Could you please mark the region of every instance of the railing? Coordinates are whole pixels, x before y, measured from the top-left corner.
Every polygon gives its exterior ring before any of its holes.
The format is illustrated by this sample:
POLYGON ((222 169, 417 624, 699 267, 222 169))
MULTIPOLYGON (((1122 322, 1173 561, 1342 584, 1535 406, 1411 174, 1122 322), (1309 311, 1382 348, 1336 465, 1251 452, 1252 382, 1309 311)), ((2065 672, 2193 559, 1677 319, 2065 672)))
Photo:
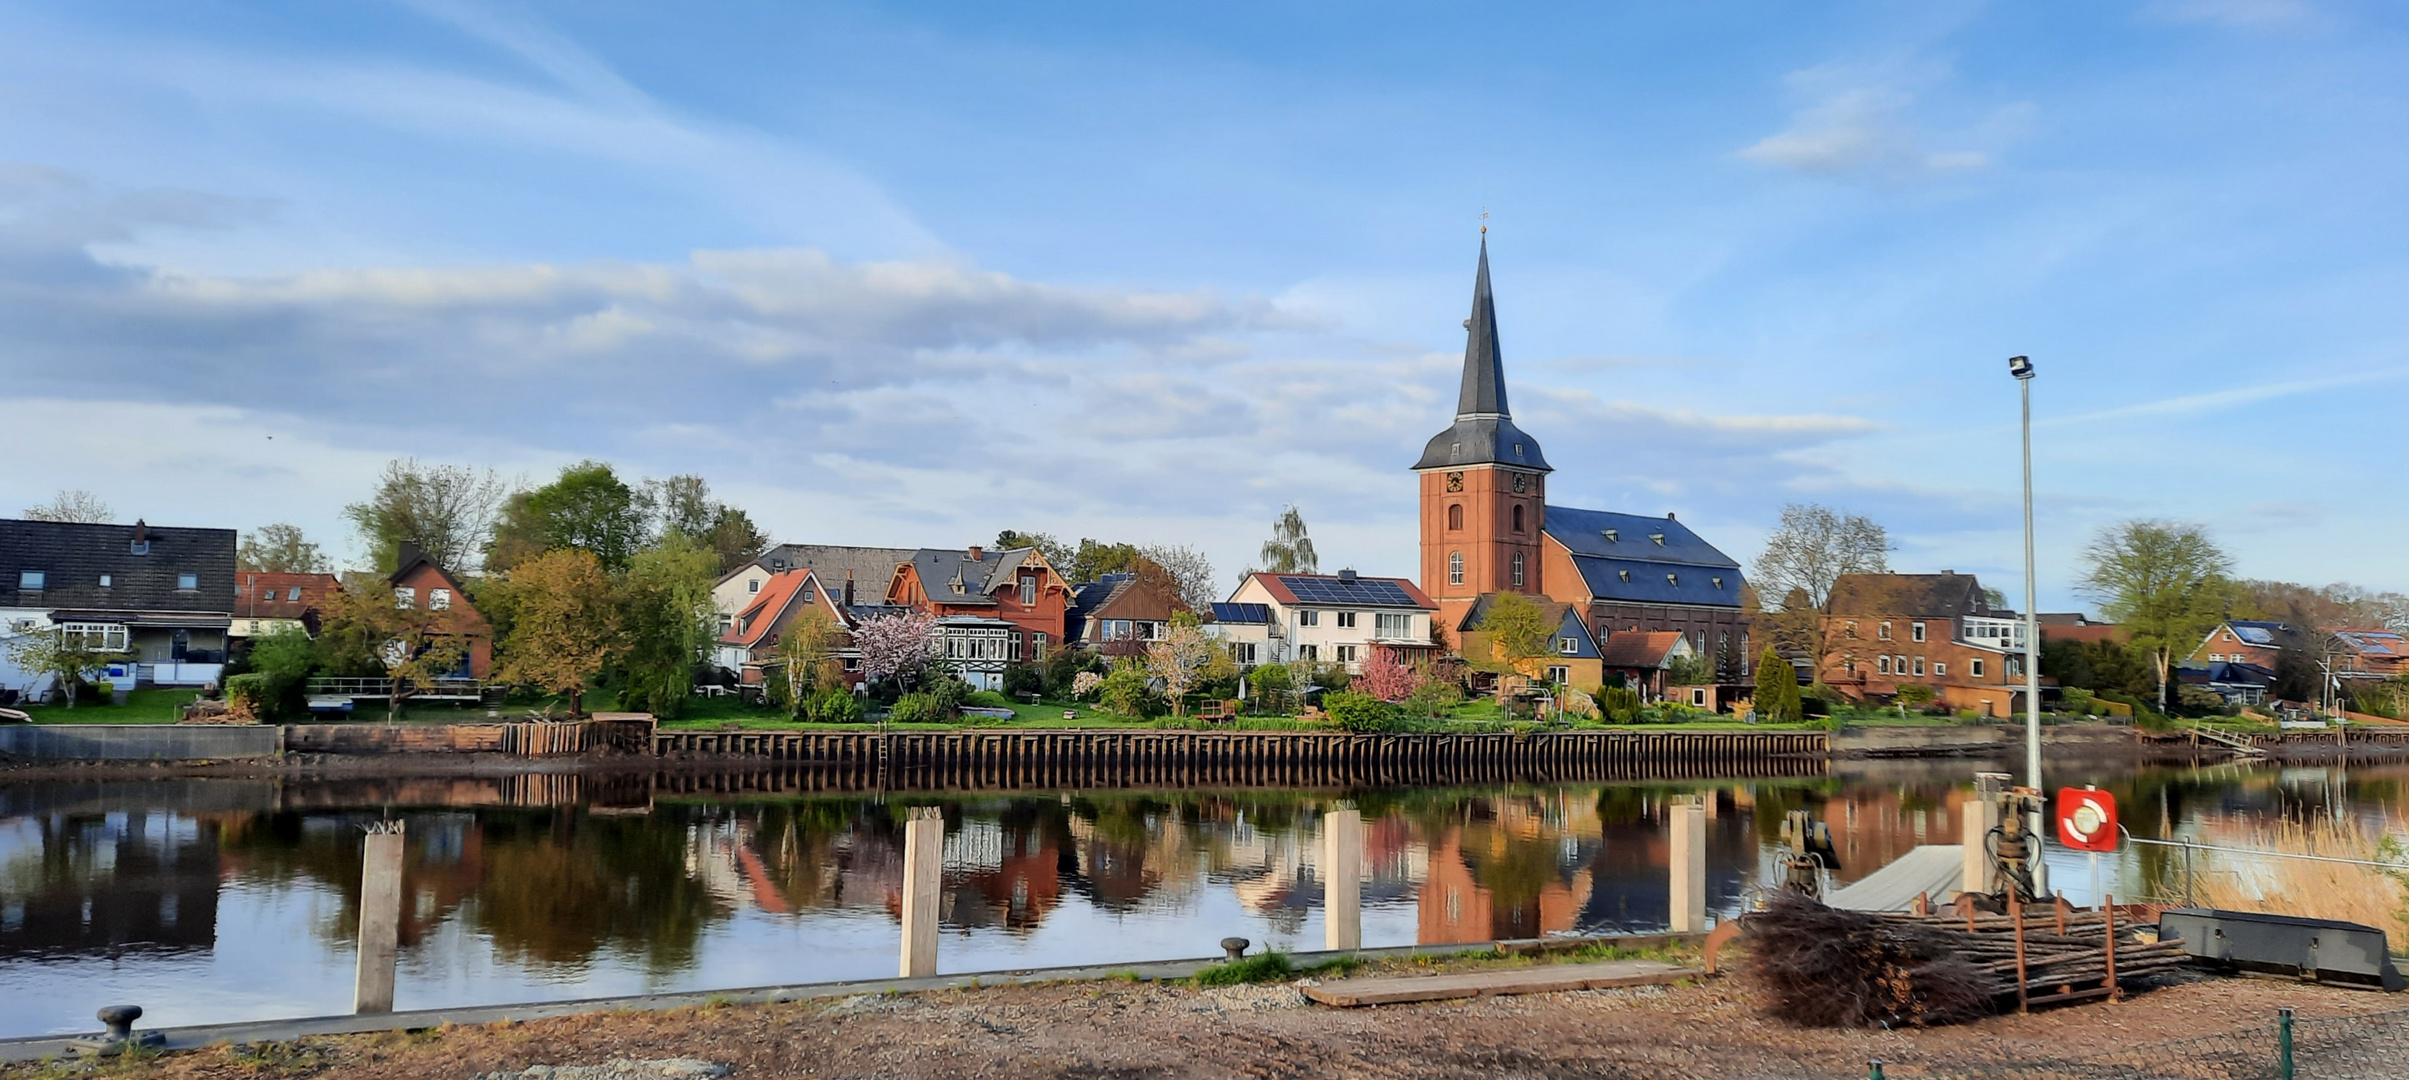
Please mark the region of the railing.
MULTIPOLYGON (((323 677, 309 679, 305 693, 314 696, 333 696, 382 699, 392 696, 395 681, 387 678, 323 677)), ((486 684, 478 679, 440 678, 422 681, 400 680, 404 697, 431 698, 476 699, 482 696, 486 684)))

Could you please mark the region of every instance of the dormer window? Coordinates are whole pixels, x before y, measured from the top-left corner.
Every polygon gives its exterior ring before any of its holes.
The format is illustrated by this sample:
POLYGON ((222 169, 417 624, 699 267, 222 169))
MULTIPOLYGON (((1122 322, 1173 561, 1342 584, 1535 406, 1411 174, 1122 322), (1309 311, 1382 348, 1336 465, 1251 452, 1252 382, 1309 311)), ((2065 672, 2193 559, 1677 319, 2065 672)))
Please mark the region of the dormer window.
POLYGON ((1650 540, 1659 546, 1664 546, 1665 542, 1665 536, 1662 532, 1650 533, 1650 540))
POLYGON ((1602 531, 1603 538, 1611 543, 1619 543, 1619 530, 1610 528, 1602 531))
POLYGON ((1667 572, 1666 577, 1669 585, 1678 585, 1678 578, 1676 573, 1667 572))
POLYGON ((1623 582, 1628 583, 1631 579, 1630 571, 1626 569, 1618 571, 1619 579, 1623 582))
POLYGON ((46 587, 46 572, 38 570, 21 570, 20 574, 19 589, 30 591, 40 591, 46 587))
POLYGON ((1723 583, 1724 579, 1718 576, 1711 579, 1714 588, 1719 590, 1723 588, 1723 583))
POLYGON ((134 555, 148 555, 151 543, 146 539, 138 539, 130 542, 129 547, 130 553, 134 555))

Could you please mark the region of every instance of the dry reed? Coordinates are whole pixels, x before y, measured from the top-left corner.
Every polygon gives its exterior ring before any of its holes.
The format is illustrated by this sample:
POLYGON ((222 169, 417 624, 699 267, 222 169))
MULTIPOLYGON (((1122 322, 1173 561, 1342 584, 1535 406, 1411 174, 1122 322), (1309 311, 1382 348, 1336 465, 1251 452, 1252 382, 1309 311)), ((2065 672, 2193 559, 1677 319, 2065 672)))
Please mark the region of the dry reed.
MULTIPOLYGON (((2346 921, 2381 928, 2398 941, 2409 935, 2409 872, 2340 863, 2204 852, 2197 856, 2199 871, 2194 887, 2195 901, 2204 907, 2272 913, 2346 921)), ((2333 858, 2375 861, 2401 861, 2401 845, 2386 838, 2398 834, 2391 820, 2372 830, 2353 822, 2322 819, 2306 824, 2291 821, 2239 824, 2213 829, 2202 839, 2223 846, 2333 858)))

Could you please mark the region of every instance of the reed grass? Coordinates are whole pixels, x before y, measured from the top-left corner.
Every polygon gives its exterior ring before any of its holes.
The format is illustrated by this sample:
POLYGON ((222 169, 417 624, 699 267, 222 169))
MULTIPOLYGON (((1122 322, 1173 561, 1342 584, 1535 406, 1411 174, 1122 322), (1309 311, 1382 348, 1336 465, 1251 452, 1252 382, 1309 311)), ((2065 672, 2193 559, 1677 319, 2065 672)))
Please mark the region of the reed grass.
MULTIPOLYGON (((2202 906, 2347 921, 2384 929, 2396 942, 2409 939, 2409 871, 2276 857, 2220 854, 2201 859, 2201 870, 2193 890, 2202 906)), ((2357 822, 2322 819, 2312 822, 2261 822, 2214 830, 2214 844, 2332 858, 2404 862, 2399 828, 2388 819, 2381 827, 2364 827, 2357 822)))

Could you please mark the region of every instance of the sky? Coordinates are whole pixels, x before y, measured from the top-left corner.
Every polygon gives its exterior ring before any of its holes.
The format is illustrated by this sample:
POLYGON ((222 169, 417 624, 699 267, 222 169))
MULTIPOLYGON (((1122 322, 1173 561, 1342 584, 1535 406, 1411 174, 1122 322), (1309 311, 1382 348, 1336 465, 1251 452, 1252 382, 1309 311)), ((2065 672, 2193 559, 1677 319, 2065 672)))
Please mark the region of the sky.
POLYGON ((1886 524, 1897 570, 1972 572, 2021 601, 2018 391, 2004 360, 2030 354, 2041 608, 2076 609, 2080 548, 2102 526, 2138 516, 2204 523, 2246 576, 2407 589, 2409 342, 2409 7, 2323 0, 1492 5, 560 3, 417 0, 326 3, 0 3, 0 509, 88 488, 130 520, 236 528, 291 521, 348 560, 364 556, 339 515, 395 456, 492 467, 532 485, 586 457, 633 477, 698 473, 782 541, 959 547, 1014 529, 1198 547, 1234 582, 1285 503, 1300 505, 1326 566, 1411 576, 1417 564, 1414 458, 1451 421, 1480 228, 1486 222, 1513 412, 1555 465, 1551 503, 1678 517, 1746 563, 1789 502, 1821 502, 1886 524))

